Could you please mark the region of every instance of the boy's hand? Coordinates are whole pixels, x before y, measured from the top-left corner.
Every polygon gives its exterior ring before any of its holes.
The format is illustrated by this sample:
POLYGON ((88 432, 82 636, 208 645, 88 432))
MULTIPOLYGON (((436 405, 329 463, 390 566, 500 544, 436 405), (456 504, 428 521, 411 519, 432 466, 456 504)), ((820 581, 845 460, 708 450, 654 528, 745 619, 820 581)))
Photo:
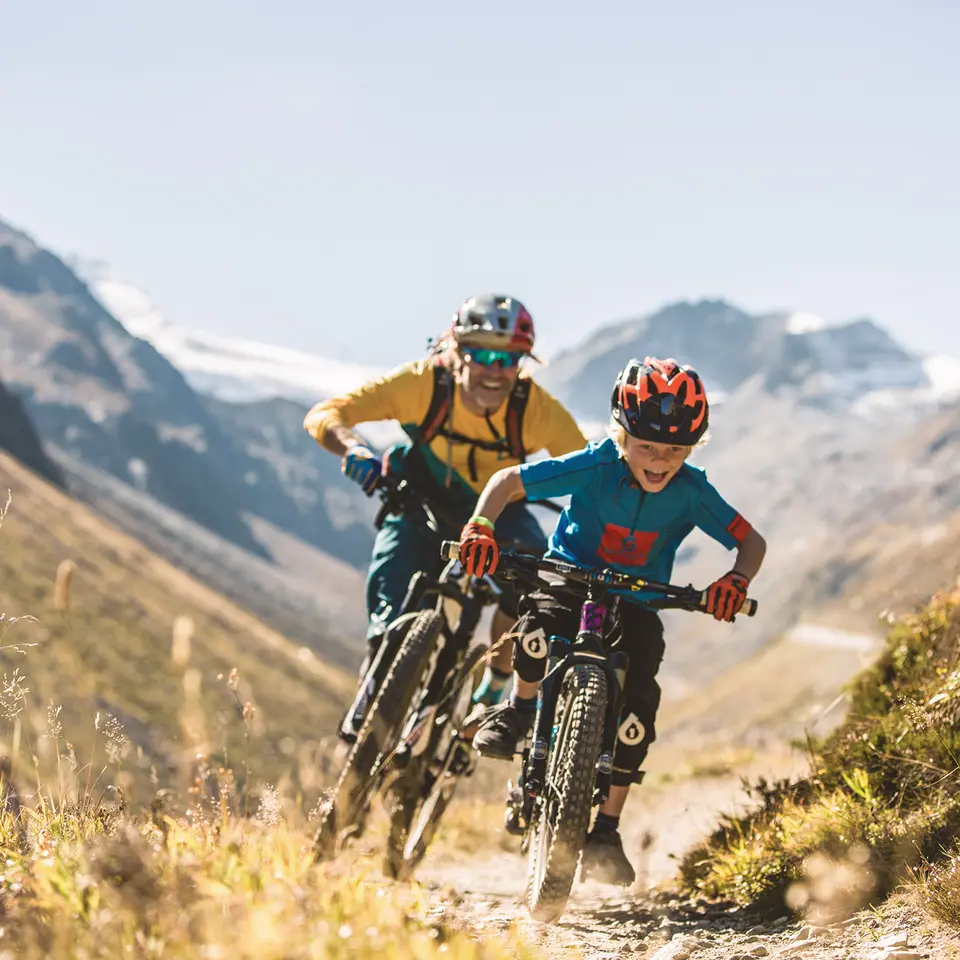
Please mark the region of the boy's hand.
POLYGON ((706 611, 710 613, 719 621, 732 621, 735 615, 740 611, 746 598, 749 585, 749 578, 735 571, 731 571, 710 585, 707 591, 706 611))
POLYGON ((367 496, 371 496, 376 488, 382 469, 381 461, 368 447, 358 444, 351 447, 344 456, 342 460, 341 469, 345 476, 359 484, 367 496))
POLYGON ((493 524, 481 517, 475 517, 463 527, 460 536, 460 559, 469 575, 479 577, 487 573, 491 574, 495 572, 499 559, 499 548, 494 537, 493 524))

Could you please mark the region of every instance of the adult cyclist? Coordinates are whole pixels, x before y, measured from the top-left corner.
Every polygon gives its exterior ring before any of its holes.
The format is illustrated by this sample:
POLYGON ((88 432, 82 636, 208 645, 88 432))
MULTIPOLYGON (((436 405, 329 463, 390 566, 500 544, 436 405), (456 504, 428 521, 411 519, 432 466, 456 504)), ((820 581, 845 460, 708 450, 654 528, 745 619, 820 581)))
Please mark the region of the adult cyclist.
MULTIPOLYGON (((403 602, 411 576, 419 569, 438 576, 443 563, 439 552, 442 539, 456 539, 463 524, 472 519, 478 494, 497 470, 526 461, 527 455, 546 450, 553 458, 585 447, 586 441, 570 412, 521 369, 521 361, 532 356, 535 336, 532 316, 519 300, 505 295, 485 294, 467 299, 453 316, 453 324, 425 358, 405 364, 349 394, 318 403, 308 412, 303 426, 325 449, 342 458, 342 472, 371 496, 383 470, 408 481, 427 498, 439 520, 440 532, 431 531, 420 517, 406 513, 389 514, 377 534, 367 575, 368 649, 360 677, 386 637, 399 645, 399 638, 387 630, 403 602), (380 457, 351 428, 367 421, 397 420, 407 437, 380 457)), ((498 536, 542 553, 547 545, 540 524, 524 503, 510 505, 498 521, 498 536)), ((512 643, 494 643, 495 652, 474 699, 488 706, 499 701, 512 669, 512 643)), ((491 639, 496 642, 516 621, 518 596, 506 589, 492 621, 491 639)), ((355 701, 342 722, 340 736, 349 741, 356 736, 372 692, 361 684, 355 701)))

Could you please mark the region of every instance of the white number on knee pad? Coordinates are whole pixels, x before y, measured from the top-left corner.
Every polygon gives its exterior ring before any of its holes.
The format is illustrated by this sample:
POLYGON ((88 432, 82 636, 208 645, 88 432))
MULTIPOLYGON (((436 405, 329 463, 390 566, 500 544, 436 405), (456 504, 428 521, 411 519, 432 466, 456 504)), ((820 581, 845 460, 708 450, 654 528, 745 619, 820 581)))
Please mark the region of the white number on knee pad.
POLYGON ((638 744, 644 739, 646 732, 644 726, 635 713, 630 713, 620 726, 618 730, 618 739, 627 746, 633 746, 638 744))
POLYGON ((521 644, 524 651, 528 656, 534 659, 541 659, 546 657, 548 652, 548 646, 545 634, 543 630, 539 629, 526 634, 522 637, 521 644))

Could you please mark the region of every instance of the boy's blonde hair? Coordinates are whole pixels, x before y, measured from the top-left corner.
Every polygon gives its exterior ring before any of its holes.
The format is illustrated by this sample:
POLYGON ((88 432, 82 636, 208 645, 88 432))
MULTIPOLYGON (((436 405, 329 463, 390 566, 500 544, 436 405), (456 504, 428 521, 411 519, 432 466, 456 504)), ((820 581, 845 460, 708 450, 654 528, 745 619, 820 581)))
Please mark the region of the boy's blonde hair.
MULTIPOLYGON (((621 423, 611 416, 608 421, 606 428, 607 435, 612 439, 620 452, 621 456, 625 455, 626 438, 628 435, 626 430, 621 423)), ((691 449, 691 453, 696 449, 705 445, 709 440, 710 435, 708 430, 691 449)))

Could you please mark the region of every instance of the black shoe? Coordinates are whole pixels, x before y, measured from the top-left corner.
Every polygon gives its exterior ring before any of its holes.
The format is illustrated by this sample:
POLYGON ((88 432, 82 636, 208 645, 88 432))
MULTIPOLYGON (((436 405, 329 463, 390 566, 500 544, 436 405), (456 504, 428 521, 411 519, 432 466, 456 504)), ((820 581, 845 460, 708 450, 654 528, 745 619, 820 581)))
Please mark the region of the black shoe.
POLYGON ((631 886, 637 877, 635 871, 625 854, 619 831, 601 833, 591 832, 588 836, 583 850, 582 863, 583 876, 601 882, 625 886, 631 886))
POLYGON ((510 760, 516 755, 520 741, 532 730, 535 713, 520 713, 510 701, 489 708, 472 740, 474 747, 481 756, 495 759, 510 760))

